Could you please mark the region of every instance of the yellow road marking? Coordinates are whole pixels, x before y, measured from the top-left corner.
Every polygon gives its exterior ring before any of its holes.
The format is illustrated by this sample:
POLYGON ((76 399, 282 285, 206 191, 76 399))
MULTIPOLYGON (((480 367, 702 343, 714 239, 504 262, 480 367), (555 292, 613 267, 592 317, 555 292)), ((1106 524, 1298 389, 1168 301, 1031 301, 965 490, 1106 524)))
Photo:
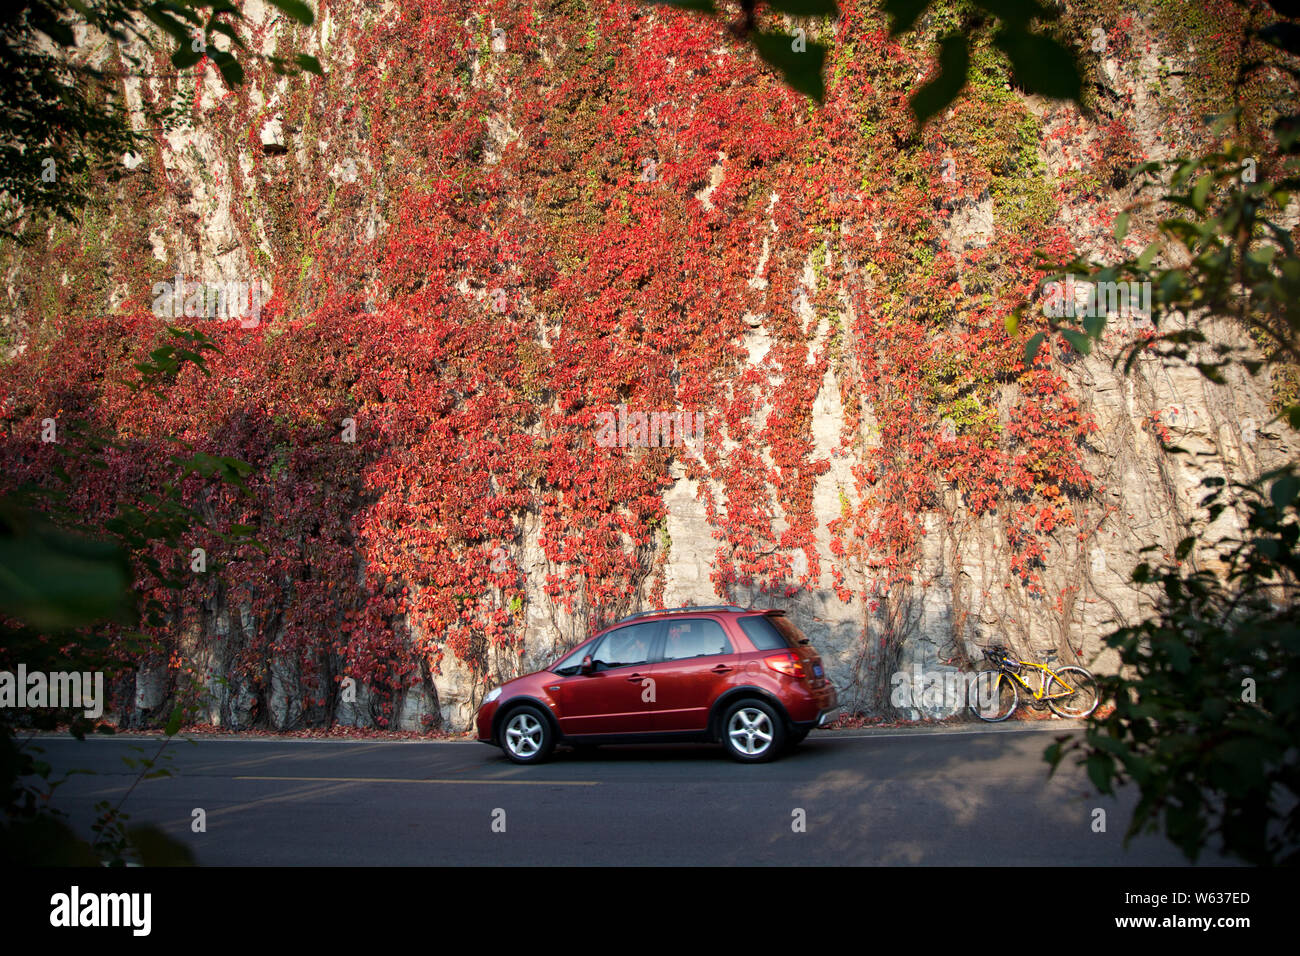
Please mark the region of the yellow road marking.
POLYGON ((599 781, 518 780, 498 779, 453 779, 375 778, 318 776, 235 776, 235 780, 324 782, 377 783, 457 784, 501 785, 570 786, 599 786, 599 781))
MULTIPOLYGON (((329 755, 323 754, 303 753, 301 754, 280 754, 251 758, 247 760, 234 761, 222 760, 187 768, 187 773, 200 774, 214 770, 231 769, 242 766, 247 767, 278 761, 304 761, 326 759, 329 755)), ((336 753, 332 756, 350 756, 379 749, 380 744, 375 743, 364 746, 350 748, 336 753)))
MULTIPOLYGON (((258 806, 273 803, 291 802, 298 798, 305 797, 316 798, 347 789, 342 785, 327 787, 305 787, 266 797, 207 812, 206 817, 209 821, 254 808, 258 806)), ((186 829, 191 820, 187 819, 183 823, 176 825, 182 830, 186 829)))

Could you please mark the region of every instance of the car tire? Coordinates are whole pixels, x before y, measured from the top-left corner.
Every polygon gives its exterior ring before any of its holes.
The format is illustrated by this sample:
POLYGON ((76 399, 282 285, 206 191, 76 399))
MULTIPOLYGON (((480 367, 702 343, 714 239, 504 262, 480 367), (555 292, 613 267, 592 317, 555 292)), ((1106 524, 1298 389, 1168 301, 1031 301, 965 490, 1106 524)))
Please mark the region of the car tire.
POLYGON ((732 757, 738 761, 746 763, 757 763, 772 760, 780 753, 785 744, 786 735, 783 721, 769 704, 757 699, 744 699, 731 705, 725 712, 721 726, 722 743, 732 757))
POLYGON ((786 750, 792 750, 805 740, 809 733, 809 729, 802 728, 789 731, 786 739, 785 746, 786 750))
POLYGON ((500 737, 502 750, 509 759, 518 764, 536 764, 547 760, 555 746, 555 735, 547 715, 534 705, 524 704, 511 709, 502 719, 500 737))

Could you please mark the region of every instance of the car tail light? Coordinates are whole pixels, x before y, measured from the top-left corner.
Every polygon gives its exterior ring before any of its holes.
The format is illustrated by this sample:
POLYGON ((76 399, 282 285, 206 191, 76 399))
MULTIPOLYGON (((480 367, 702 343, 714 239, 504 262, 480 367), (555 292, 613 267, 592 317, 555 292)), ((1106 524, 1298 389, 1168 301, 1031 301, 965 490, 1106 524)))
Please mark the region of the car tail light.
POLYGON ((792 651, 788 651, 766 657, 765 662, 769 668, 786 675, 800 679, 805 678, 805 673, 802 659, 792 651))

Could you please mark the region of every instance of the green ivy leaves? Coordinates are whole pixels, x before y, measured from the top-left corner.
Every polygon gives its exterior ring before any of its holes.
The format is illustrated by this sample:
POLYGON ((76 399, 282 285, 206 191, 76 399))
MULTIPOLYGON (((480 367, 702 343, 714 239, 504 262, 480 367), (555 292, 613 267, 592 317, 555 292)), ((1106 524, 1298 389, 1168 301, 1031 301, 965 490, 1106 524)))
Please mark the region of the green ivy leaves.
POLYGON ((822 70, 828 51, 826 45, 815 42, 805 42, 800 50, 788 34, 759 32, 752 35, 752 41, 761 58, 779 72, 789 87, 819 102, 824 99, 824 85, 822 70))
POLYGON ((35 628, 54 630, 87 626, 105 620, 130 621, 135 607, 130 574, 124 555, 113 541, 99 540, 61 529, 36 512, 17 507, 13 501, 0 499, 0 614, 26 621, 35 628))
MULTIPOLYGON (((971 0, 977 14, 969 25, 978 29, 989 17, 997 20, 993 42, 1010 60, 1016 82, 1028 92, 1058 99, 1080 100, 1082 88, 1081 74, 1073 51, 1055 39, 1034 29, 1035 21, 1053 21, 1059 16, 1057 11, 1034 0, 971 0)), ((954 102, 966 84, 969 61, 969 29, 960 29, 940 39, 939 72, 935 78, 911 96, 910 104, 918 123, 922 125, 954 102)), ((882 7, 891 17, 891 35, 895 37, 914 30, 922 16, 931 6, 931 0, 884 0, 882 7)))
MULTIPOLYGON (((79 25, 115 42, 124 61, 133 69, 152 70, 143 51, 168 50, 171 64, 178 71, 193 69, 207 58, 230 88, 242 85, 249 56, 265 60, 277 74, 324 73, 320 64, 312 55, 264 56, 248 49, 239 32, 245 18, 240 5, 227 0, 25 0, 21 16, 0 26, 0 61, 4 61, 6 80, 0 87, 0 238, 27 244, 26 226, 48 214, 75 222, 91 198, 84 175, 93 168, 110 183, 127 174, 118 158, 139 149, 148 137, 134 127, 121 109, 115 78, 83 63, 76 67, 79 82, 69 86, 63 78, 78 47, 79 25)), ((311 6, 302 0, 267 0, 291 21, 308 27, 315 22, 311 6)))
MULTIPOLYGON (((1054 98, 1080 101, 1082 82, 1074 52, 1054 38, 1034 30, 1033 22, 1055 20, 1057 11, 1034 0, 973 0, 976 26, 988 18, 998 21, 992 40, 1009 58, 1016 79, 1027 91, 1054 98)), ((736 32, 748 38, 761 58, 781 75, 788 87, 820 103, 825 99, 823 69, 829 49, 825 44, 808 40, 804 35, 754 29, 758 0, 744 0, 739 4, 745 19, 736 32)), ((966 85, 970 64, 969 31, 962 28, 939 39, 939 70, 935 77, 912 95, 911 106, 918 123, 923 124, 953 103, 966 85)), ((883 0, 881 7, 892 18, 891 35, 897 36, 914 30, 931 5, 931 0, 883 0)), ((834 18, 840 14, 835 0, 767 0, 765 6, 776 12, 800 18, 834 18)), ((712 0, 645 0, 652 3, 721 18, 723 14, 712 0)))
POLYGON ((926 119, 937 114, 955 100, 965 86, 969 67, 969 54, 966 37, 960 35, 953 35, 942 39, 939 48, 939 73, 911 96, 910 105, 919 122, 924 123, 926 119))
MULTIPOLYGON (((790 34, 755 29, 756 0, 746 0, 740 4, 744 17, 743 26, 737 31, 748 38, 761 58, 781 75, 787 86, 818 102, 824 101, 823 69, 828 52, 827 44, 809 40, 803 33, 790 34)), ((777 12, 795 17, 816 18, 839 16, 836 0, 769 0, 765 5, 777 12)), ((644 0, 655 5, 674 7, 714 17, 722 17, 713 0, 644 0)))

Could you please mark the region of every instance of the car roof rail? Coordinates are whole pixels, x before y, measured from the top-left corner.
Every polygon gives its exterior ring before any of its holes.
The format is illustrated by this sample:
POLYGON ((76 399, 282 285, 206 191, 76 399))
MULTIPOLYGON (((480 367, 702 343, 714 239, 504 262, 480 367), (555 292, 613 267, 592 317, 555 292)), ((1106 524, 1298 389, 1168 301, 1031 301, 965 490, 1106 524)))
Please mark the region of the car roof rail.
POLYGON ((728 612, 743 612, 747 609, 734 605, 709 605, 705 606, 685 606, 674 608, 649 610, 635 613, 615 621, 612 626, 636 619, 654 615, 681 613, 728 612))

